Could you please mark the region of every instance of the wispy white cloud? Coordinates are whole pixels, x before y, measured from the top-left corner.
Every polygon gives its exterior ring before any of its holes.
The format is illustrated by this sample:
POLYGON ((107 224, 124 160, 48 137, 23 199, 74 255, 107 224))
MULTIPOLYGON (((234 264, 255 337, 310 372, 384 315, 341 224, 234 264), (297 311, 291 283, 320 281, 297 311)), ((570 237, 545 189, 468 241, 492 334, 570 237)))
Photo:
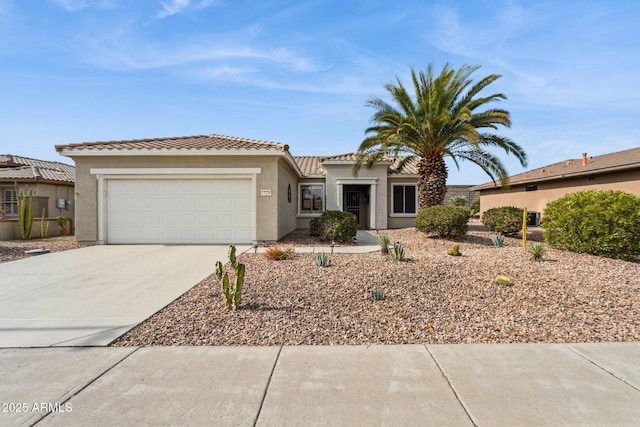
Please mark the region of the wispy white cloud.
POLYGON ((115 6, 111 0, 50 0, 59 7, 66 10, 70 12, 75 12, 86 8, 93 7, 104 9, 114 8, 115 6))
POLYGON ((167 1, 160 1, 162 8, 156 15, 157 18, 162 19, 176 14, 200 10, 208 7, 214 4, 216 0, 202 0, 195 2, 190 1, 192 0, 169 0, 167 1))

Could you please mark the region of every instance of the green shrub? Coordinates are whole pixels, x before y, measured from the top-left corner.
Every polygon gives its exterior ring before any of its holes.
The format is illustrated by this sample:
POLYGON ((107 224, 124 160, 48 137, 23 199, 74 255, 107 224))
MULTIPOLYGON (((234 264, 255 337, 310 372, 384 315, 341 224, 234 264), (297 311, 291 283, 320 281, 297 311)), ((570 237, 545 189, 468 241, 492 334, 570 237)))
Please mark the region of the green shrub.
POLYGON ((321 240, 326 240, 347 241, 352 239, 356 236, 358 224, 356 216, 352 213, 340 211, 326 211, 320 216, 315 218, 310 221, 310 229, 311 235, 319 236, 321 240))
POLYGON ((471 204, 471 214, 473 215, 477 214, 480 210, 480 200, 478 199, 471 204))
POLYGON ((549 203, 544 212, 541 222, 541 226, 544 230, 544 239, 552 247, 568 250, 581 253, 586 253, 627 260, 640 255, 640 201, 640 197, 619 191, 602 191, 592 190, 573 193, 549 203))
POLYGON ((447 237, 451 235, 455 235, 462 236, 466 234, 468 229, 468 222, 470 215, 470 210, 465 207, 451 205, 441 206, 431 207, 423 210, 418 213, 416 220, 416 230, 423 232, 432 232, 436 233, 441 237, 447 237))
POLYGON ((502 233, 506 235, 512 235, 522 230, 523 209, 512 207, 499 207, 490 209, 484 212, 482 216, 482 220, 483 224, 492 231, 502 233))
POLYGON ((466 206, 467 202, 467 198, 463 196, 454 196, 450 198, 448 204, 458 206, 466 206))

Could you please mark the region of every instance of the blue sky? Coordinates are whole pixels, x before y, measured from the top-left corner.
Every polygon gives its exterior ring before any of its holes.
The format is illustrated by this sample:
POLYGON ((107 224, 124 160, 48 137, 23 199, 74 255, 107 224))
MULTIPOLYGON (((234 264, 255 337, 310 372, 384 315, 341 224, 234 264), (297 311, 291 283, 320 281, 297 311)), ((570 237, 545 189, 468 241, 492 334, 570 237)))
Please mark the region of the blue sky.
MULTIPOLYGON (((439 71, 445 63, 479 65, 475 80, 492 73, 503 75, 485 93, 503 92, 508 98, 499 105, 512 113, 512 128, 499 131, 519 143, 529 155, 529 166, 524 170, 515 159, 502 156, 510 174, 579 156, 584 152, 596 155, 640 146, 640 2, 635 0, 487 1, 417 1, 143 0, 0 0, 0 153, 71 162, 56 153, 53 145, 80 142, 208 134, 212 133, 286 143, 294 155, 338 154, 357 150, 374 111, 364 105, 372 96, 386 97, 383 85, 398 78, 409 85, 410 66, 423 71, 430 62, 439 71)), ((459 171, 450 163, 449 184, 480 184, 489 179, 475 164, 461 162, 459 171)))

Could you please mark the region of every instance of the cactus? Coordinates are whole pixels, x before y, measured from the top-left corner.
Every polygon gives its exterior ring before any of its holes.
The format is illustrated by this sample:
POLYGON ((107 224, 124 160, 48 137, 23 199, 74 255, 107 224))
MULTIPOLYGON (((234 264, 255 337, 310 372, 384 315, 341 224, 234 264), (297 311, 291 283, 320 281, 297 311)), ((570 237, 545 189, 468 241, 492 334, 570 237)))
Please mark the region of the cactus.
POLYGON ((383 291, 381 290, 376 286, 371 292, 371 294, 372 298, 376 301, 380 301, 385 299, 385 295, 383 291))
POLYGON ((316 266, 321 267, 328 267, 330 263, 329 260, 328 256, 323 252, 315 255, 315 262, 316 266))
POLYGON ((502 247, 504 244, 504 239, 502 235, 501 234, 497 234, 492 237, 492 241, 495 247, 502 247))
POLYGON ((30 239, 33 224, 34 198, 34 194, 33 190, 29 190, 28 196, 26 192, 26 185, 24 191, 19 191, 17 183, 15 183, 15 190, 17 199, 18 221, 21 234, 21 239, 25 240, 30 239))
POLYGON ((512 286, 512 282, 511 281, 508 277, 503 275, 500 275, 496 277, 495 283, 502 286, 512 286))
POLYGON ((235 274, 235 278, 232 285, 230 285, 228 273, 223 272, 223 267, 221 262, 217 261, 215 265, 215 274, 221 285, 221 290, 225 301, 225 305, 227 309, 237 310, 241 301, 241 296, 245 273, 245 264, 238 263, 236 257, 236 249, 234 245, 230 245, 228 253, 230 266, 234 269, 235 274))
POLYGON ((402 244, 399 242, 395 242, 393 246, 393 249, 391 253, 393 259, 397 261, 403 261, 404 259, 404 250, 402 244))
POLYGON ((378 236, 377 240, 381 248, 381 253, 386 254, 390 253, 388 247, 390 243, 390 241, 387 235, 386 234, 382 234, 378 236))
POLYGON ((45 222, 45 213, 46 209, 44 208, 43 207, 41 221, 40 235, 42 239, 46 239, 48 236, 49 222, 45 222))
POLYGON ((451 256, 461 256, 462 254, 459 249, 459 245, 458 244, 454 244, 451 249, 447 250, 447 254, 451 256))

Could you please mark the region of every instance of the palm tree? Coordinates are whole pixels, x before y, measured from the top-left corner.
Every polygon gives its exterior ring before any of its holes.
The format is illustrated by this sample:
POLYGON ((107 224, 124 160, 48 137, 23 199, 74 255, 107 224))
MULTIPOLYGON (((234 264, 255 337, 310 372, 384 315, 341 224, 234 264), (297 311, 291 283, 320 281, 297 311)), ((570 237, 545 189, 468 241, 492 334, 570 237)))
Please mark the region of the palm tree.
POLYGON ((502 76, 493 73, 474 84, 470 78, 471 74, 481 67, 464 65, 456 71, 446 64, 438 76, 434 76, 431 63, 425 72, 416 73, 412 67, 411 75, 415 93, 414 100, 397 77, 397 84, 388 84, 384 86, 391 96, 394 106, 375 96, 365 104, 376 109, 371 121, 373 125, 365 131, 366 136, 358 150, 359 158, 352 170, 356 177, 362 166, 371 167, 379 160, 388 156, 401 157, 398 166, 400 170, 413 161, 418 161, 418 178, 419 209, 441 204, 445 197, 448 172, 444 158, 451 157, 459 170, 458 160, 468 160, 482 168, 494 182, 498 179, 507 186, 507 172, 499 158, 489 152, 487 148, 501 148, 508 154, 514 154, 524 167, 527 163, 527 156, 521 147, 512 140, 491 132, 499 125, 511 127, 510 115, 508 111, 496 108, 477 111, 479 107, 491 102, 506 99, 504 94, 494 94, 487 96, 478 96, 479 92, 502 76))

